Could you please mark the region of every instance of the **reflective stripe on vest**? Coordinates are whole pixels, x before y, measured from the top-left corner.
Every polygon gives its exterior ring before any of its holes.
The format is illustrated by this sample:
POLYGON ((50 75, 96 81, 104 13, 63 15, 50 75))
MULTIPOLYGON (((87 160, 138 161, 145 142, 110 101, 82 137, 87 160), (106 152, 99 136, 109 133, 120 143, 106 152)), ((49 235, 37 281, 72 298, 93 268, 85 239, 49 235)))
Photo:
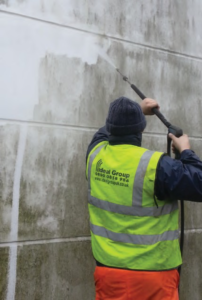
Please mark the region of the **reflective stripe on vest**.
POLYGON ((156 235, 135 235, 120 233, 116 233, 106 229, 103 227, 98 226, 91 224, 90 225, 91 231, 96 235, 110 239, 117 242, 146 245, 152 245, 158 242, 178 239, 179 235, 179 234, 178 230, 172 231, 167 231, 162 234, 156 235))
POLYGON ((172 204, 165 204, 164 206, 156 207, 151 207, 131 206, 133 207, 116 204, 108 201, 104 201, 96 198, 90 195, 90 189, 89 191, 88 198, 89 203, 99 208, 113 213, 117 213, 125 215, 138 216, 153 216, 157 217, 161 215, 164 215, 169 214, 174 211, 178 209, 178 205, 176 201, 172 204))
POLYGON ((101 144, 103 145, 100 146, 95 150, 93 154, 91 154, 89 163, 88 172, 88 180, 89 178, 88 183, 88 189, 90 193, 91 186, 90 181, 90 177, 92 165, 93 161, 96 156, 105 145, 101 144))

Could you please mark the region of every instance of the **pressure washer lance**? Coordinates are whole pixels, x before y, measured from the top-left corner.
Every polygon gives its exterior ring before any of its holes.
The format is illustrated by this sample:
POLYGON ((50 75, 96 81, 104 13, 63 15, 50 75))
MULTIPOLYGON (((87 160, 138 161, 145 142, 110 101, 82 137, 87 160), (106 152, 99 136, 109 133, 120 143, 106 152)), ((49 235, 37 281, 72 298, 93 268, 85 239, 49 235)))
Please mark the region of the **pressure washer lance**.
MULTIPOLYGON (((178 127, 173 125, 165 119, 165 118, 162 114, 157 108, 153 108, 152 110, 155 115, 161 120, 168 129, 168 133, 171 133, 177 137, 179 137, 183 135, 183 130, 178 127)), ((116 69, 118 73, 122 76, 123 80, 127 82, 131 87, 139 96, 143 101, 146 97, 136 86, 129 81, 128 77, 127 77, 121 73, 119 69, 116 69)), ((167 147, 167 152, 170 156, 170 142, 169 143, 169 150, 167 147)), ((170 140, 170 138, 168 139, 170 140)))
MULTIPOLYGON (((168 134, 170 133, 171 133, 177 137, 179 137, 183 135, 183 130, 178 127, 173 125, 169 122, 166 119, 162 114, 157 108, 153 108, 152 110, 155 115, 159 118, 168 129, 168 134)), ((180 243, 181 255, 183 255, 184 234, 184 205, 183 200, 180 200, 181 208, 181 232, 180 243)), ((129 81, 128 77, 127 77, 121 73, 119 69, 117 67, 116 71, 122 76, 123 80, 127 82, 131 87, 139 96, 143 101, 146 97, 136 86, 129 81)), ((167 153, 170 157, 171 155, 171 140, 169 136, 170 135, 167 135, 167 153)), ((175 158, 178 159, 179 159, 180 154, 176 149, 175 151, 175 158)), ((181 271, 181 267, 178 268, 179 273, 179 275, 181 271)))

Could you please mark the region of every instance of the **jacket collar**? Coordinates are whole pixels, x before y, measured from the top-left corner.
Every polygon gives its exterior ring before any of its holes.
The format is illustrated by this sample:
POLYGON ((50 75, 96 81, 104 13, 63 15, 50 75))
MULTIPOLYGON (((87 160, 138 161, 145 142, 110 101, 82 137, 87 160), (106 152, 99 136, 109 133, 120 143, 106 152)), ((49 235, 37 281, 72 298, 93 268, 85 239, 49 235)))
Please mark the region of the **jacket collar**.
POLYGON ((117 136, 113 135, 109 135, 109 143, 110 145, 114 145, 127 144, 141 147, 142 137, 142 133, 139 133, 131 135, 117 136))

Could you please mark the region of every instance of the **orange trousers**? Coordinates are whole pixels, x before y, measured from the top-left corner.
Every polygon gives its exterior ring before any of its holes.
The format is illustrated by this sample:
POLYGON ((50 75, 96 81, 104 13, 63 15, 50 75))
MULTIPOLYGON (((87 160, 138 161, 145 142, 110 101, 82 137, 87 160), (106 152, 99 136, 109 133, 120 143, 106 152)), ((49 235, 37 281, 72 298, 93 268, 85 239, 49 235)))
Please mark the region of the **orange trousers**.
POLYGON ((96 267, 94 275, 95 284, 96 288, 96 296, 95 300, 179 300, 178 290, 179 280, 179 274, 177 270, 162 271, 158 272, 148 271, 138 271, 118 269, 113 268, 101 267, 96 267))

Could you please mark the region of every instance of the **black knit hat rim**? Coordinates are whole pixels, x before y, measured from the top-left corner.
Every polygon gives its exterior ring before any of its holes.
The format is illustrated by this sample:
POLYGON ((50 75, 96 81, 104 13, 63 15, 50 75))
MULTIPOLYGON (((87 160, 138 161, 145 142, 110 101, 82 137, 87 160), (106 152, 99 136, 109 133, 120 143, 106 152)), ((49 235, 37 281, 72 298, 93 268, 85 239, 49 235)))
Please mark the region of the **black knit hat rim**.
POLYGON ((125 97, 120 97, 111 103, 109 109, 108 116, 106 120, 106 128, 108 132, 112 135, 129 135, 135 133, 139 133, 143 131, 145 129, 146 125, 146 120, 144 115, 140 106, 137 102, 131 100, 125 97))

